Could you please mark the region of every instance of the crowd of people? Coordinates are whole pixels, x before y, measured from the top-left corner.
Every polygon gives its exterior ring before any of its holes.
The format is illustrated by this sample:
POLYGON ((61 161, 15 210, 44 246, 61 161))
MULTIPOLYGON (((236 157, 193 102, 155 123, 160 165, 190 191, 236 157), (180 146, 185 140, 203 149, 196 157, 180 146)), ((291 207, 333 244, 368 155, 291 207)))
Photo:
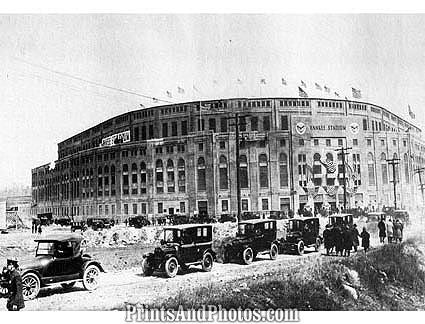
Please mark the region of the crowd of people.
POLYGON ((385 243, 385 238, 387 238, 388 243, 395 243, 400 242, 402 241, 404 226, 402 222, 398 219, 394 221, 390 218, 387 223, 383 217, 379 222, 378 225, 380 243, 385 243))

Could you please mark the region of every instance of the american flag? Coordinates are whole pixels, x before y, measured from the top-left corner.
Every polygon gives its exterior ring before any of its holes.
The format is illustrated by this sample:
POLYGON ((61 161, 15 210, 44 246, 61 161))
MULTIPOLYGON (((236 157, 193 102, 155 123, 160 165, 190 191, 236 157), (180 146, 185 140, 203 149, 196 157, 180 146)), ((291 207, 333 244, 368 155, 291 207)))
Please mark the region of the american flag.
POLYGON ((307 87, 305 82, 302 80, 301 81, 301 86, 305 88, 307 87))
POLYGON ((315 83, 315 85, 316 89, 322 91, 322 90, 321 86, 317 83, 315 83))
POLYGON ((335 186, 325 186, 324 188, 326 192, 329 196, 335 196, 335 195, 337 191, 337 187, 335 186))
POLYGON ((178 92, 178 93, 183 94, 185 93, 185 90, 182 88, 178 86, 177 88, 178 92))
POLYGON ((352 96, 357 99, 360 99, 362 97, 361 94, 361 90, 360 90, 353 88, 352 89, 352 96))
POLYGON ((172 97, 172 95, 170 91, 166 91, 167 96, 170 98, 172 97))
POLYGON ((336 97, 340 97, 340 95, 336 92, 334 92, 334 94, 336 97))
POLYGON ((281 79, 282 85, 287 85, 287 81, 283 78, 281 79))
POLYGON ((307 98, 308 96, 308 94, 300 87, 298 87, 299 92, 299 96, 303 98, 307 98))
POLYGON ((327 173, 335 173, 336 171, 336 163, 335 165, 334 161, 330 160, 326 160, 325 162, 320 161, 321 163, 325 168, 327 173))
POLYGON ((330 93, 330 88, 328 88, 325 84, 324 88, 325 92, 330 93))
POLYGON ((265 80, 264 78, 260 80, 260 84, 266 84, 266 78, 265 80))
POLYGON ((411 109, 410 105, 408 105, 408 111, 410 118, 415 119, 415 115, 411 109))

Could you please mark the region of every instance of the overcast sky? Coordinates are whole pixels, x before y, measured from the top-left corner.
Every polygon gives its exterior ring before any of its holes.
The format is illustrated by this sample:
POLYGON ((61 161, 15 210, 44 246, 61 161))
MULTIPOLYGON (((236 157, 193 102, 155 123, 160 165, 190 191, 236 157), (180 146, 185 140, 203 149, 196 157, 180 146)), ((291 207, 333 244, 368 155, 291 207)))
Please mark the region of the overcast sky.
POLYGON ((83 80, 91 81, 101 84, 175 102, 221 97, 296 96, 300 79, 306 82, 309 96, 326 96, 313 88, 315 83, 326 85, 343 96, 351 98, 351 86, 360 89, 364 100, 383 106, 409 120, 406 107, 410 104, 417 117, 414 122, 421 127, 425 122, 423 111, 425 82, 425 15, 240 15, 228 14, 224 15, 30 15, 0 16, 0 137, 0 188, 16 183, 30 184, 30 169, 57 159, 57 143, 112 116, 138 108, 140 103, 148 107, 154 104, 152 100, 94 85, 83 80), (281 84, 282 77, 288 81, 287 87, 281 84), (184 88, 185 94, 178 93, 177 87, 184 88), (266 84, 260 85, 260 79, 266 79, 266 84), (167 96, 166 91, 172 92, 172 99, 167 96))

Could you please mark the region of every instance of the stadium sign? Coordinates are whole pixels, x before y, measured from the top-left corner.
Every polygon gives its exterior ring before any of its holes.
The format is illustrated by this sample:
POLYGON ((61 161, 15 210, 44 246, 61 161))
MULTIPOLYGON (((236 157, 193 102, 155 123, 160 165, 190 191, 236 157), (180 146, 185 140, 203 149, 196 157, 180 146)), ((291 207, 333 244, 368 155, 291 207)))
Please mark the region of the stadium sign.
POLYGON ((101 147, 109 146, 113 146, 118 144, 125 143, 130 141, 130 130, 115 134, 114 134, 105 138, 103 138, 101 143, 100 146, 101 147))

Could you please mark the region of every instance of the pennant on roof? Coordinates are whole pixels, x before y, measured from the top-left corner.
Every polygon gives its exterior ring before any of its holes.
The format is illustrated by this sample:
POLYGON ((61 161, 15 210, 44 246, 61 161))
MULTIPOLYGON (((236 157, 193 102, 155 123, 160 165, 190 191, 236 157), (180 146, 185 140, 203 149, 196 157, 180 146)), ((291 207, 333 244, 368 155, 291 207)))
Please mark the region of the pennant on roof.
POLYGON ((261 79, 260 82, 260 84, 266 84, 266 79, 261 79))
POLYGON ((154 103, 157 103, 158 101, 158 99, 154 97, 152 99, 154 103))
POLYGON ((317 83, 315 83, 315 85, 316 89, 322 91, 322 90, 321 86, 317 83))
POLYGON ((166 91, 167 96, 170 98, 172 97, 172 95, 170 91, 166 91))
POLYGON ((305 88, 307 87, 305 82, 302 80, 301 81, 301 86, 305 88))
POLYGON ((334 94, 336 97, 340 97, 340 95, 336 92, 334 92, 334 94))
POLYGON ((287 85, 287 81, 283 78, 281 79, 282 85, 287 85))
POLYGON ((352 96, 357 99, 360 99, 361 97, 361 91, 357 89, 353 88, 352 89, 352 96))
POLYGON ((415 113, 413 113, 413 111, 411 109, 410 105, 408 105, 408 110, 410 118, 415 119, 415 113))
POLYGON ((308 94, 300 87, 298 87, 299 92, 299 96, 303 98, 307 98, 308 96, 308 94))
POLYGON ((179 87, 177 87, 178 93, 183 94, 185 93, 185 90, 183 88, 179 87))
POLYGON ((330 88, 329 88, 326 86, 324 86, 324 88, 325 92, 330 93, 330 88))

